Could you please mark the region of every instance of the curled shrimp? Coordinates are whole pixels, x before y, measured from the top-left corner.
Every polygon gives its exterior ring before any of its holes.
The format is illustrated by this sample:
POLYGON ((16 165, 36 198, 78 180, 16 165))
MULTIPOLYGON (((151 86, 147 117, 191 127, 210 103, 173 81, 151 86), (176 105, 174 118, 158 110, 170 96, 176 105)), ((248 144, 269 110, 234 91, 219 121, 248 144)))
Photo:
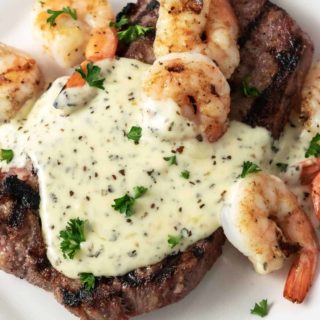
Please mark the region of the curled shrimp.
MULTIPOLYGON (((86 66, 91 62, 97 62, 105 59, 109 59, 114 58, 117 48, 118 42, 118 38, 116 32, 113 28, 107 27, 95 29, 91 38, 88 43, 85 54, 86 59, 81 65, 82 70, 86 72, 86 66)), ((74 72, 67 82, 65 88, 83 87, 85 85, 85 81, 78 72, 74 72)))
POLYGON ((1 104, 0 113, 0 123, 8 120, 15 116, 23 107, 34 99, 41 91, 43 83, 42 82, 42 76, 35 60, 23 53, 13 48, 0 43, 0 106, 1 104))
POLYGON ((312 158, 314 159, 309 159, 304 161, 299 164, 300 168, 300 181, 302 185, 306 185, 310 187, 311 191, 311 196, 314 209, 316 215, 319 220, 320 220, 320 158, 312 158))
POLYGON ((198 124, 208 141, 213 142, 223 135, 226 130, 228 123, 228 116, 230 109, 230 88, 225 78, 216 64, 207 57, 197 53, 177 53, 170 54, 157 60, 148 72, 143 85, 143 89, 146 95, 154 100, 172 99, 180 106, 182 115, 198 124))
POLYGON ((237 20, 233 10, 228 0, 211 0, 210 8, 206 25, 207 49, 207 55, 213 59, 219 66, 225 77, 229 79, 240 62, 240 55, 237 41, 239 33, 239 29, 237 20))
POLYGON ((201 36, 205 29, 207 18, 209 12, 210 0, 199 1, 197 0, 160 0, 159 16, 156 28, 156 36, 154 44, 154 50, 156 58, 159 58, 173 52, 182 52, 195 51, 204 53, 204 45, 201 36))
POLYGON ((302 90, 301 113, 301 118, 305 121, 304 125, 307 130, 315 133, 319 133, 320 123, 320 61, 312 67, 307 76, 302 90))
MULTIPOLYGON (((97 89, 87 85, 85 81, 79 72, 74 72, 69 78, 54 102, 54 107, 61 110, 66 116, 84 105, 84 101, 88 101, 96 96, 97 89), (81 92, 78 90, 81 89, 81 92)), ((88 72, 87 68, 88 64, 100 61, 106 59, 110 59, 114 58, 118 43, 118 39, 116 31, 112 28, 108 27, 95 29, 94 33, 88 43, 86 50, 86 60, 79 66, 85 74, 88 72)))
POLYGON ((201 2, 197 0, 190 1, 162 0, 160 2, 159 17, 156 30, 156 38, 154 44, 154 51, 157 59, 170 53, 194 51, 206 55, 216 62, 226 77, 229 78, 239 63, 240 59, 239 51, 237 41, 239 30, 238 24, 232 8, 228 0, 205 0, 201 2))
POLYGON ((111 7, 108 1, 104 0, 46 0, 42 1, 36 1, 35 8, 35 26, 43 42, 45 47, 59 64, 64 67, 72 67, 79 64, 85 60, 86 51, 88 51, 88 46, 92 49, 92 43, 97 42, 101 43, 101 36, 105 31, 114 17, 111 7), (48 22, 49 15, 48 10, 59 11, 68 8, 75 13, 72 15, 64 13, 59 15, 55 20, 54 25, 48 22))
POLYGON ((258 273, 265 274, 281 268, 287 256, 292 253, 296 253, 296 257, 289 272, 284 289, 284 297, 293 302, 302 303, 312 284, 317 264, 318 248, 318 241, 309 218, 301 208, 295 195, 290 191, 282 180, 274 176, 262 173, 254 173, 238 181, 231 191, 226 205, 222 211, 221 219, 225 234, 231 243, 241 252, 249 258, 258 273))

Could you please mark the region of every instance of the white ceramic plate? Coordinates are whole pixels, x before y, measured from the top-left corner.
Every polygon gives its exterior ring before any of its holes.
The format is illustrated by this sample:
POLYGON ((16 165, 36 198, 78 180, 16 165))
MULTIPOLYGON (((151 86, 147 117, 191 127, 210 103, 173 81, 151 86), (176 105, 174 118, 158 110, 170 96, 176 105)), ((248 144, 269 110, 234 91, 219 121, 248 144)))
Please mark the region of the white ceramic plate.
MULTIPOLYGON (((320 277, 316 277, 314 285, 307 299, 303 305, 294 305, 281 297, 288 266, 279 272, 266 276, 260 276, 254 273, 248 261, 229 245, 226 245, 222 256, 196 289, 185 299, 178 303, 144 316, 136 318, 139 320, 193 320, 197 319, 206 320, 230 320, 259 319, 250 315, 250 309, 256 301, 266 298, 273 304, 267 319, 274 320, 298 320, 305 319, 312 320, 319 319, 320 302, 320 277)), ((0 272, 0 320, 69 320, 76 319, 54 300, 52 295, 10 275, 0 272)), ((18 47, 32 54, 39 62, 47 78, 51 80, 65 72, 56 66, 54 62, 43 53, 40 47, 33 38, 31 30, 31 14, 32 0, 0 0, 0 41, 18 47)), ((279 0, 274 2, 287 9, 296 19, 304 30, 309 33, 316 45, 316 57, 320 57, 320 1, 308 0, 279 0)), ((115 10, 119 10, 126 0, 111 0, 115 10)))

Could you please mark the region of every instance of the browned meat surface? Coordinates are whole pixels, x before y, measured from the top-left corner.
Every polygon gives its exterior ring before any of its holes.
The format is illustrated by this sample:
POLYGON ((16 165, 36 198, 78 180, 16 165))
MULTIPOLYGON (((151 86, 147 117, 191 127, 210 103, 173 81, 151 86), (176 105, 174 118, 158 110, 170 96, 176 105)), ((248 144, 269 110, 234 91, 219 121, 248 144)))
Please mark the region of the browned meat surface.
POLYGON ((267 1, 247 1, 231 0, 237 14, 242 28, 240 41, 241 49, 241 63, 231 79, 232 91, 232 112, 231 117, 245 122, 253 126, 262 126, 271 131, 274 138, 279 137, 292 109, 299 104, 302 85, 312 60, 313 46, 309 38, 285 11, 267 1), (258 89, 261 94, 257 97, 246 97, 242 91, 242 84, 245 78, 251 86, 258 89))
MULTIPOLYGON (((265 0, 230 0, 238 18, 241 31, 241 35, 239 40, 241 59, 240 65, 231 79, 232 95, 231 117, 254 126, 262 126, 267 128, 275 138, 278 138, 287 121, 291 109, 299 103, 302 84, 312 60, 313 46, 308 36, 303 32, 292 18, 282 9, 265 0), (248 79, 248 84, 258 89, 261 94, 257 97, 246 97, 242 91, 242 84, 244 79, 248 79)), ((140 0, 137 5, 130 5, 131 10, 123 13, 132 17, 133 23, 144 24, 155 27, 158 13, 158 6, 147 6, 155 0, 140 0), (152 16, 152 19, 147 20, 145 16, 152 16)), ((131 44, 123 54, 129 57, 152 63, 154 59, 152 44, 155 36, 150 34, 147 38, 142 38, 131 44), (143 57, 140 53, 140 49, 145 53, 143 57)))
POLYGON ((247 33, 246 32, 250 23, 252 23, 259 16, 263 9, 263 7, 267 2, 267 0, 230 0, 236 15, 238 18, 238 20, 241 32, 241 36, 242 36, 247 33))
MULTIPOLYGON (((121 15, 126 15, 129 19, 131 25, 135 25, 138 24, 147 27, 155 27, 158 18, 158 14, 159 2, 156 0, 138 0, 137 4, 130 3, 118 14, 117 19, 120 19, 121 15)), ((118 51, 118 55, 136 59, 151 64, 155 59, 153 48, 153 44, 155 36, 155 32, 149 32, 143 37, 134 42, 129 45, 120 45, 118 51)))
POLYGON ((218 229, 212 236, 193 245, 186 252, 177 254, 169 257, 157 264, 135 270, 123 276, 108 278, 102 277, 98 278, 96 288, 91 291, 86 290, 79 281, 69 279, 53 269, 46 256, 46 250, 41 231, 41 223, 38 212, 39 202, 39 195, 36 174, 30 168, 23 170, 14 170, 7 174, 1 174, 0 179, 0 269, 13 274, 49 291, 53 291, 58 301, 76 315, 86 320, 120 320, 150 311, 178 301, 190 292, 199 282, 220 255, 222 246, 225 240, 222 230, 218 229))

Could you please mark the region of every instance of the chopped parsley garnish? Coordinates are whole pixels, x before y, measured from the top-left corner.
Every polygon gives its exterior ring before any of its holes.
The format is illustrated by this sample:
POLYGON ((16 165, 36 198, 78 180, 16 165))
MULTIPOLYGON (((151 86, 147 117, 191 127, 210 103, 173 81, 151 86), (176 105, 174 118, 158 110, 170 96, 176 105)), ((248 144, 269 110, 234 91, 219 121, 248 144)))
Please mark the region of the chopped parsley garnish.
POLYGON ((10 163, 12 160, 14 156, 14 152, 12 150, 8 149, 1 149, 0 156, 0 160, 3 161, 7 161, 5 162, 10 163))
POLYGON ((132 25, 134 26, 129 26, 126 30, 120 31, 118 33, 119 40, 123 42, 128 44, 134 41, 143 36, 147 33, 154 29, 153 27, 144 27, 140 25, 132 25))
POLYGON ((74 219, 70 219, 65 230, 60 231, 60 232, 59 236, 62 241, 60 243, 60 248, 63 254, 64 258, 66 258, 73 259, 75 255, 80 249, 80 244, 85 241, 85 237, 84 232, 85 221, 78 218, 74 219))
POLYGON ((190 175, 190 172, 187 170, 185 170, 181 172, 180 176, 185 179, 189 179, 190 175))
POLYGON ((260 96, 261 93, 260 92, 256 87, 252 86, 249 84, 250 78, 251 77, 247 76, 242 80, 242 85, 241 89, 243 93, 246 97, 256 97, 260 96))
POLYGON ((62 14, 67 14, 71 16, 74 20, 77 20, 77 14, 76 10, 71 8, 68 5, 67 7, 63 7, 63 9, 57 11, 49 9, 48 8, 47 13, 50 15, 47 21, 51 26, 55 26, 57 17, 61 15, 62 14))
POLYGON ((173 156, 169 157, 164 157, 163 159, 168 162, 168 163, 170 166, 175 165, 177 165, 177 160, 176 156, 173 156))
POLYGON ((146 193, 148 189, 142 186, 138 186, 134 188, 134 195, 133 197, 127 194, 122 197, 115 199, 114 198, 114 203, 112 206, 115 210, 125 214, 126 217, 131 217, 134 213, 133 207, 135 203, 135 200, 141 197, 146 193))
POLYGON ((264 299, 258 303, 255 303, 255 305, 253 309, 251 309, 251 314, 257 315, 261 317, 265 317, 268 314, 269 308, 267 299, 264 299))
POLYGON ((133 140, 136 144, 139 143, 142 133, 142 128, 140 127, 133 126, 130 130, 127 136, 129 138, 127 139, 133 140))
POLYGON ((124 26, 128 25, 129 21, 129 19, 124 15, 122 15, 120 19, 115 22, 111 21, 109 25, 111 26, 109 27, 115 27, 116 29, 120 29, 124 26))
POLYGON ((81 273, 79 274, 81 283, 82 283, 87 290, 93 290, 95 287, 96 278, 95 277, 92 273, 81 273))
POLYGON ((172 236, 174 235, 169 235, 168 238, 168 243, 170 247, 170 248, 174 248, 175 247, 180 243, 183 238, 183 236, 182 235, 172 236))
POLYGON ((134 199, 137 199, 144 195, 147 191, 148 189, 142 186, 136 186, 138 187, 134 187, 134 199))
POLYGON ((305 156, 306 158, 311 157, 319 157, 320 155, 320 135, 318 132, 312 139, 308 148, 305 154, 305 156))
POLYGON ((241 178, 245 178, 248 174, 259 172, 262 170, 255 164, 249 161, 245 161, 243 164, 243 168, 242 172, 240 176, 241 178))
POLYGON ((129 19, 124 15, 122 15, 120 19, 119 19, 115 22, 111 22, 109 26, 114 27, 118 30, 118 36, 119 40, 127 44, 133 42, 147 33, 155 29, 152 27, 146 27, 139 25, 129 25, 129 19), (121 30, 124 26, 127 29, 121 30))
POLYGON ((276 165, 279 169, 281 172, 286 172, 288 167, 288 164, 284 163, 277 163, 276 165))
POLYGON ((92 62, 88 63, 86 67, 87 71, 85 73, 81 67, 77 68, 75 71, 79 73, 84 80, 89 84, 89 86, 104 90, 104 88, 103 84, 105 79, 103 78, 102 80, 100 77, 101 68, 97 66, 96 66, 95 66, 92 62))

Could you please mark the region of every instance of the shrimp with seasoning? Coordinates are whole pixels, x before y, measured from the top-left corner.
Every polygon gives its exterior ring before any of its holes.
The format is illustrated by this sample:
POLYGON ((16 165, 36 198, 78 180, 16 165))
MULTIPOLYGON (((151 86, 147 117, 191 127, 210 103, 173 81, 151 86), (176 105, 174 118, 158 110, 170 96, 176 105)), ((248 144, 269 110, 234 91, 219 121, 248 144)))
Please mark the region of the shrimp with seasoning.
POLYGON ((36 16, 35 21, 35 26, 46 48, 51 54, 58 64, 64 67, 72 67, 81 63, 88 55, 93 53, 92 48, 95 44, 99 44, 95 51, 107 55, 114 55, 116 48, 115 41, 111 42, 106 53, 105 41, 101 41, 105 34, 107 39, 111 38, 109 23, 115 19, 110 5, 108 1, 104 0, 45 0, 36 2, 35 9, 36 16), (53 23, 50 23, 50 13, 54 12, 65 11, 56 17, 53 23), (66 11, 72 13, 67 15, 66 11))
POLYGON ((225 233, 230 242, 252 262, 255 269, 258 273, 265 274, 280 269, 289 254, 295 253, 296 257, 289 272, 284 289, 284 297, 293 302, 301 303, 305 298, 312 284, 316 269, 319 245, 314 229, 308 217, 301 208, 295 195, 290 191, 282 180, 274 176, 259 172, 251 174, 236 183, 230 193, 221 215, 222 224, 225 233))
POLYGON ((320 61, 312 67, 307 76, 302 90, 301 114, 301 118, 305 121, 303 126, 309 131, 316 133, 320 133, 320 61))
POLYGON ((13 48, 0 43, 0 102, 1 106, 0 111, 0 122, 8 121, 12 118, 25 106, 27 107, 40 93, 43 87, 42 76, 35 60, 23 53, 13 48))
POLYGON ((207 55, 217 63, 226 78, 230 78, 236 68, 240 62, 240 55, 239 48, 237 44, 237 40, 239 35, 239 28, 237 19, 231 6, 229 0, 211 0, 210 8, 206 28, 207 55))
POLYGON ((159 17, 156 30, 156 37, 154 45, 154 51, 157 59, 170 53, 194 51, 206 55, 216 62, 225 76, 229 78, 239 64, 240 60, 240 56, 237 41, 239 30, 238 23, 232 8, 228 0, 206 0, 202 1, 194 0, 191 1, 163 0, 160 3, 159 17))
POLYGON ((315 158, 311 159, 308 159, 298 164, 300 175, 300 181, 301 185, 305 185, 310 187, 311 198, 316 217, 320 220, 320 158, 315 158))
POLYGON ((148 72, 145 80, 143 84, 143 89, 146 96, 154 100, 172 99, 180 106, 182 115, 198 124, 205 137, 209 142, 213 142, 223 135, 227 128, 228 124, 228 116, 230 109, 230 88, 224 76, 216 64, 207 57, 198 53, 174 53, 161 58, 155 62, 148 72))
MULTIPOLYGON (((306 78, 302 91, 301 114, 301 118, 304 122, 304 129, 313 134, 317 134, 320 133, 320 60, 310 70, 306 78)), ((311 196, 316 216, 320 221, 320 158, 314 158, 303 161, 296 166, 299 170, 300 174, 300 181, 302 185, 310 186, 311 196)))

